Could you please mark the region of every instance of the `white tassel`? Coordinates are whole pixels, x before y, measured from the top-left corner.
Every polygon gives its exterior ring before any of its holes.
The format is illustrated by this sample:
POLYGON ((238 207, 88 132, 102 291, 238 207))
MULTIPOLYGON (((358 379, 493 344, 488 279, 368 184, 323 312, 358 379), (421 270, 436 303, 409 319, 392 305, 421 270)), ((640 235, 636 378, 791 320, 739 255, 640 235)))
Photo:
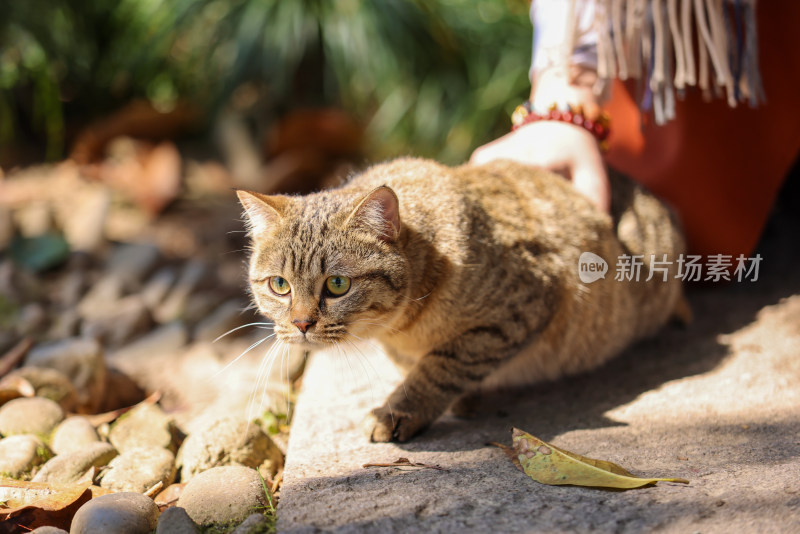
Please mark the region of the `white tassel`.
POLYGON ((683 90, 686 83, 685 63, 683 41, 678 20, 677 0, 668 0, 667 7, 669 23, 674 51, 676 64, 674 82, 678 90, 683 90))
POLYGON ((653 63, 653 70, 650 81, 660 85, 664 82, 664 66, 665 56, 664 35, 665 29, 662 16, 661 2, 658 0, 651 0, 651 9, 653 21, 654 43, 654 47, 653 52, 654 56, 653 63))
POLYGON ((730 66, 727 60, 727 53, 729 44, 724 24, 722 11, 723 9, 722 0, 706 0, 709 19, 709 25, 717 56, 720 58, 719 65, 715 64, 715 68, 719 69, 717 73, 717 80, 719 85, 724 85, 727 95, 728 104, 732 107, 736 107, 736 102, 733 84, 734 84, 730 66))
MULTIPOLYGON (((665 81, 663 85, 664 95, 664 116, 666 122, 675 119, 675 89, 673 83, 673 65, 672 56, 669 52, 673 50, 673 36, 670 31, 666 31, 664 47, 665 53, 665 81)), ((661 9, 663 13, 662 18, 668 18, 667 9, 662 3, 661 9)))
POLYGON ((618 64, 618 76, 623 81, 628 79, 628 70, 626 56, 624 49, 624 39, 622 29, 622 13, 624 0, 613 0, 612 7, 612 23, 614 44, 616 56, 618 64))
MULTIPOLYGON (((703 0, 694 0, 698 28, 708 54, 715 71, 716 79, 716 83, 720 85, 725 85, 725 73, 727 70, 727 64, 720 58, 714 42, 712 38, 703 3, 703 0)), ((707 0, 710 11, 714 10, 710 3, 713 0, 707 0)), ((713 12, 708 15, 713 18, 713 12)))
POLYGON ((697 82, 692 37, 693 33, 692 24, 692 0, 682 0, 681 11, 681 21, 683 29, 682 34, 683 38, 684 56, 686 61, 685 68, 685 83, 690 86, 695 86, 697 82))

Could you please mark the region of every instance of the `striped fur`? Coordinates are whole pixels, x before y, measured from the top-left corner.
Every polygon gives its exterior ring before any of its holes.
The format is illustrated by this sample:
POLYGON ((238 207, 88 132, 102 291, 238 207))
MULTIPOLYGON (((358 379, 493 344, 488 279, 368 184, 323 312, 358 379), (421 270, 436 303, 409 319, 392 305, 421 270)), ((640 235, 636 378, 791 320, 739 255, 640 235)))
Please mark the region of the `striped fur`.
POLYGON ((312 347, 362 338, 375 338, 408 373, 403 384, 372 415, 372 440, 407 440, 438 418, 454 401, 484 390, 532 383, 590 369, 607 360, 633 341, 658 330, 682 300, 681 286, 672 270, 668 281, 645 281, 650 254, 675 260, 683 251, 683 237, 665 206, 625 178, 613 176, 612 216, 599 212, 558 175, 509 162, 451 168, 425 160, 403 159, 373 167, 340 188, 303 197, 267 196, 238 192, 249 218, 253 249, 249 272, 253 296, 261 312, 274 321, 279 339, 312 347), (608 260, 610 271, 605 278, 585 286, 578 277, 578 257, 587 250, 608 260), (645 254, 641 282, 615 282, 614 265, 621 254, 645 254), (349 293, 333 299, 323 288, 328 276, 347 276, 353 281, 349 293), (269 289, 270 276, 281 276, 292 286, 289 296, 279 296, 269 289), (314 323, 305 333, 296 325, 298 320, 314 323))

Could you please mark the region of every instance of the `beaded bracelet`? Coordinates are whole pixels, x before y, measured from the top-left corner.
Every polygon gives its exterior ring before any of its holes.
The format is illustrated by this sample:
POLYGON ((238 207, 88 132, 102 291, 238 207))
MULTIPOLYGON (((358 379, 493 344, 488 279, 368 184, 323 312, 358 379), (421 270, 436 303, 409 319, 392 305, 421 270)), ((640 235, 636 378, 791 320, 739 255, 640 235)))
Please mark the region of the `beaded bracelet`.
POLYGON ((574 107, 567 105, 567 110, 560 110, 555 103, 549 107, 548 112, 543 114, 533 111, 530 101, 526 101, 515 109, 512 115, 512 131, 530 123, 543 120, 566 122, 583 128, 593 135, 599 143, 602 150, 607 150, 607 139, 610 133, 610 116, 603 111, 596 119, 591 119, 585 116, 580 106, 574 107))

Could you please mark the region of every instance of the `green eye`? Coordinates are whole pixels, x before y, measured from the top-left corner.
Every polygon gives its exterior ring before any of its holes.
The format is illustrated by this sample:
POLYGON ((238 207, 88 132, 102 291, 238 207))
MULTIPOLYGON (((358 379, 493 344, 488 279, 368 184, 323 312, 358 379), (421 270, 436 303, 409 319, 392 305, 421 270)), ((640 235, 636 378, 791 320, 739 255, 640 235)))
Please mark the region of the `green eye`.
POLYGON ((273 292, 279 295, 284 295, 288 294, 292 290, 287 280, 279 276, 274 276, 269 278, 269 286, 273 292))
POLYGON ((351 285, 351 279, 345 276, 337 275, 328 277, 325 284, 327 290, 332 296, 337 297, 341 296, 347 293, 351 285))

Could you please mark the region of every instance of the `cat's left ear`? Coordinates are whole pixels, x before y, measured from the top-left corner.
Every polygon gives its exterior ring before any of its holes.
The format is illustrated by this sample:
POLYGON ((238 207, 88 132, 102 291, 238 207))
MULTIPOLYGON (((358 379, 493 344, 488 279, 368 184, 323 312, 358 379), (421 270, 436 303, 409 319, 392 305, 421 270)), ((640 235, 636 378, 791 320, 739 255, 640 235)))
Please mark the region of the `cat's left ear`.
POLYGON ((387 186, 381 186, 373 191, 362 200, 347 219, 348 224, 354 224, 362 226, 375 233, 378 238, 386 242, 394 242, 399 236, 400 232, 399 201, 393 190, 387 186))
POLYGON ((249 229, 252 234, 266 234, 272 232, 280 223, 282 219, 282 212, 287 201, 285 197, 275 196, 269 196, 250 191, 238 190, 236 192, 247 216, 249 229))

